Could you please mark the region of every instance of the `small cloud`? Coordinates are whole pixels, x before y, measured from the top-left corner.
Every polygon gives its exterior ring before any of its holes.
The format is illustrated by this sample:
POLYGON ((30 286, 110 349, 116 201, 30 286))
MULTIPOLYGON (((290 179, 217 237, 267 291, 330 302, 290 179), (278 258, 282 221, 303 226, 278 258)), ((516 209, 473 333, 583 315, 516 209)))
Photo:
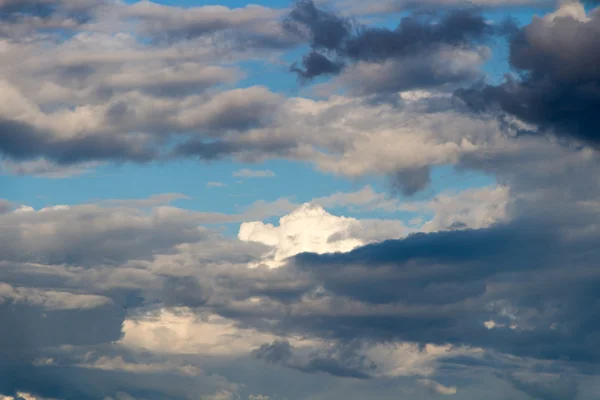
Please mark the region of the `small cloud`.
POLYGON ((275 173, 273 171, 266 169, 268 170, 256 170, 246 169, 242 169, 240 170, 232 172, 234 177, 254 178, 262 178, 275 177, 275 173))
POLYGON ((219 182, 208 182, 206 185, 207 188, 226 187, 227 186, 225 183, 219 182))
POLYGON ((453 386, 448 387, 441 384, 435 381, 428 379, 422 379, 417 382, 422 386, 429 389, 434 393, 441 395, 455 395, 457 392, 457 387, 453 386))

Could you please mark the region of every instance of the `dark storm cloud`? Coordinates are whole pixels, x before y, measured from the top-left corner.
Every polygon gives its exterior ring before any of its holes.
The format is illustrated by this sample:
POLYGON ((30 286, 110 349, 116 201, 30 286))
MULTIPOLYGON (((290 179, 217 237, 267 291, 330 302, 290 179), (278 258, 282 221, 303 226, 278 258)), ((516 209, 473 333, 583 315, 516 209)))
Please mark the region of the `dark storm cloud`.
POLYGON ((581 20, 568 15, 555 17, 553 22, 537 17, 529 24, 515 34, 510 43, 510 63, 519 76, 509 77, 501 85, 481 85, 468 89, 459 90, 456 94, 477 112, 501 112, 518 118, 537 127, 537 132, 542 133, 548 132, 563 136, 582 140, 594 146, 598 146, 600 139, 600 119, 597 114, 600 104, 600 10, 596 9, 588 13, 588 20, 581 20))
POLYGON ((325 74, 338 74, 345 65, 362 61, 379 63, 393 59, 397 60, 433 51, 443 46, 462 47, 469 47, 475 42, 483 40, 495 34, 495 30, 476 10, 453 10, 438 18, 423 14, 415 14, 403 18, 395 30, 363 26, 350 19, 338 16, 331 12, 320 9, 310 0, 303 0, 296 3, 285 22, 286 29, 306 36, 313 51, 302 60, 303 69, 295 66, 291 69, 304 78, 311 78, 325 74))

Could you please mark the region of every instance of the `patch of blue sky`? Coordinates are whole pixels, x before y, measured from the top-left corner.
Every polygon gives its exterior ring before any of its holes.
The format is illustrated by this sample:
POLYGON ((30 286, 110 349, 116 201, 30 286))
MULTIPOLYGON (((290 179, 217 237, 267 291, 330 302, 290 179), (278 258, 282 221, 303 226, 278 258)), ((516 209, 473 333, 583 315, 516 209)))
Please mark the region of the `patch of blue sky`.
MULTIPOLYGON (((52 179, 30 176, 0 176, 0 196, 18 204, 26 204, 37 209, 48 205, 63 204, 71 205, 106 199, 140 199, 163 193, 182 193, 192 198, 188 200, 179 200, 174 203, 188 209, 206 212, 237 213, 257 200, 271 202, 284 197, 298 203, 307 202, 315 198, 328 196, 337 192, 355 192, 370 184, 376 192, 385 192, 389 189, 381 178, 374 179, 366 177, 354 180, 319 172, 311 164, 285 160, 271 160, 261 164, 251 165, 220 161, 212 163, 206 163, 193 160, 183 160, 164 163, 110 165, 101 167, 92 172, 63 179, 52 179), (264 178, 246 178, 233 176, 233 172, 243 168, 272 170, 276 177, 264 178), (209 182, 218 182, 225 186, 211 186, 209 182)), ((494 178, 478 173, 457 171, 451 166, 433 167, 431 184, 429 188, 407 200, 426 200, 441 192, 451 190, 455 191, 494 184, 494 178)), ((383 217, 403 217, 385 212, 350 213, 355 216, 370 218, 383 217)))

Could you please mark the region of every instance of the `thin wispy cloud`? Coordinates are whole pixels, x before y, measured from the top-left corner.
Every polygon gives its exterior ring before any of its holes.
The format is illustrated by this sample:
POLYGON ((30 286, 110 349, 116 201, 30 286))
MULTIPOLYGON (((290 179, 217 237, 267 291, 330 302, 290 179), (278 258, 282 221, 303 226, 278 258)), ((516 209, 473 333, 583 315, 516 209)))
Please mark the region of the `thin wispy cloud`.
POLYGON ((246 178, 271 178, 276 176, 274 172, 267 169, 263 170, 243 169, 235 171, 231 174, 235 177, 246 178))
POLYGON ((206 187, 209 188, 222 188, 227 186, 227 184, 220 182, 213 181, 206 183, 206 187))

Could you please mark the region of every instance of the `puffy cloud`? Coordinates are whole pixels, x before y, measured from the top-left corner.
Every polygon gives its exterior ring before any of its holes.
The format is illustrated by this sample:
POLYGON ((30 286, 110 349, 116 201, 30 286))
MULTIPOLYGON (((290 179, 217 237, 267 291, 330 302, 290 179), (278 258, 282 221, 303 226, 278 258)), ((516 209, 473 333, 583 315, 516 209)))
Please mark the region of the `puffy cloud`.
POLYGON ((257 346, 269 340, 275 340, 275 336, 250 329, 241 329, 237 327, 235 321, 212 314, 195 314, 193 310, 182 308, 174 309, 161 309, 150 315, 140 316, 134 319, 129 319, 124 322, 124 335, 119 343, 126 347, 134 349, 143 349, 157 353, 172 354, 194 354, 227 356, 232 355, 241 355, 249 353, 257 346))
POLYGON ((240 240, 259 242, 273 247, 273 253, 265 262, 273 267, 278 266, 289 257, 304 252, 324 253, 333 252, 345 252, 364 244, 385 237, 398 237, 405 234, 405 229, 402 224, 396 221, 373 220, 369 221, 360 221, 353 218, 338 217, 328 213, 320 206, 307 203, 289 214, 281 218, 277 227, 270 224, 265 224, 261 222, 246 222, 241 225, 238 235, 240 240))
POLYGON ((148 1, 139 1, 130 6, 127 10, 125 16, 142 21, 141 29, 143 34, 147 34, 156 39, 177 40, 190 39, 218 32, 231 32, 238 35, 237 39, 257 45, 273 47, 286 47, 294 45, 296 41, 294 37, 283 31, 278 23, 278 19, 282 15, 282 11, 257 5, 250 5, 240 8, 233 9, 223 6, 206 6, 186 8, 171 6, 161 5, 148 1))

